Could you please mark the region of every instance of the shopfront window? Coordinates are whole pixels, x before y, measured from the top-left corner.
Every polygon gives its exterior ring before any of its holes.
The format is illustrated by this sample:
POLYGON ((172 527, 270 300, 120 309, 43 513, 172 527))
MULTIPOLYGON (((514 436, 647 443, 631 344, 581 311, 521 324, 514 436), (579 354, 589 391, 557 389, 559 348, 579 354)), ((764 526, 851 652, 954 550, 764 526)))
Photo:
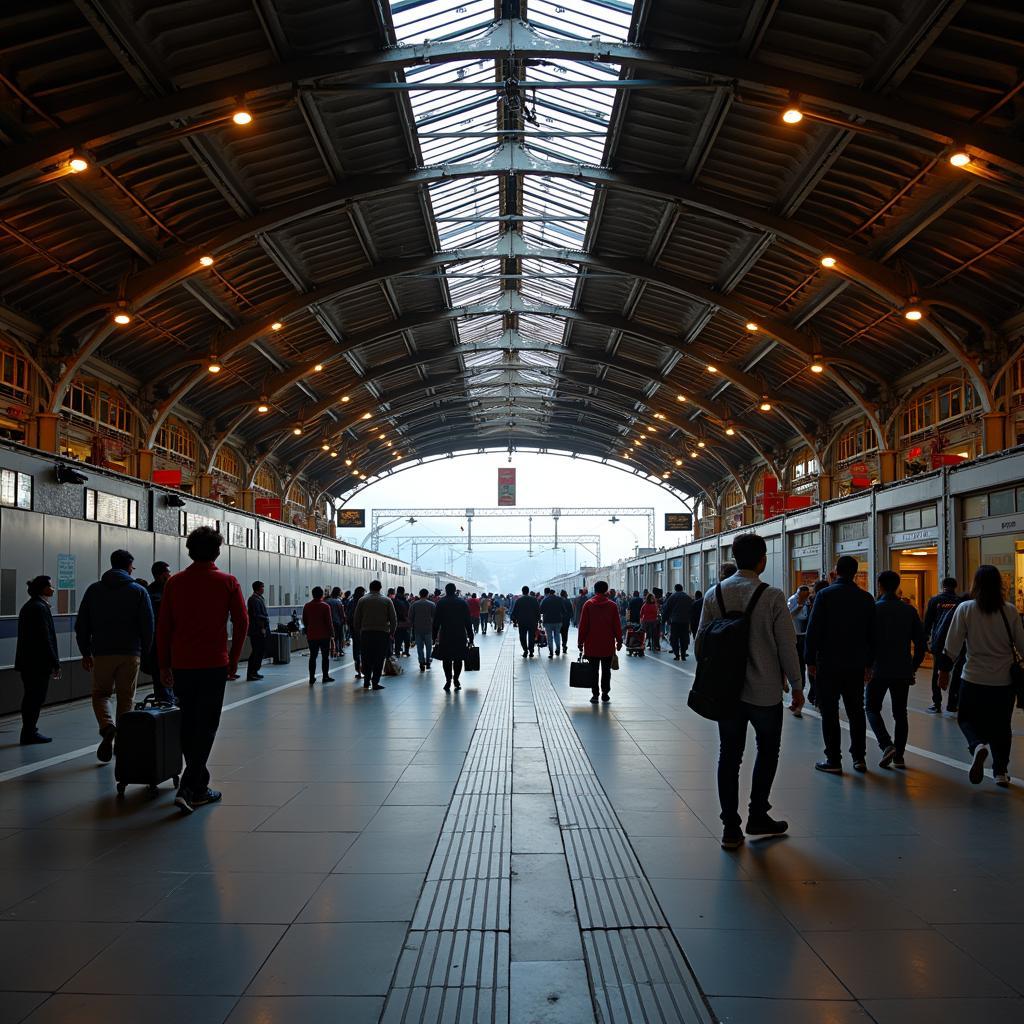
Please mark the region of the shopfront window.
POLYGON ((844 543, 860 540, 866 540, 868 535, 868 525, 867 520, 857 520, 838 524, 835 528, 835 535, 837 542, 844 543))
POLYGON ((691 594, 701 588, 700 558, 699 553, 692 553, 687 556, 688 589, 691 594))
POLYGON ((704 551, 704 582, 706 590, 712 588, 718 581, 718 554, 716 550, 704 551))

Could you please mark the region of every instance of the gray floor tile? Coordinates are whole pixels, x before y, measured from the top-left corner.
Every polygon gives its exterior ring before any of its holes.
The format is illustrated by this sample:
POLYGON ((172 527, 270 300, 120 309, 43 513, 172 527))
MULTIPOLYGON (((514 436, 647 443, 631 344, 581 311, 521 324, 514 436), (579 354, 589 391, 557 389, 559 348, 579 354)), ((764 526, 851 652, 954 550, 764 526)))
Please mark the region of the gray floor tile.
POLYGON ((409 805, 418 806, 429 804, 447 806, 454 791, 455 781, 439 782, 399 782, 393 789, 384 802, 388 805, 409 805))
POLYGON ((551 962, 512 962, 511 967, 510 1010, 510 1024, 589 1024, 596 1019, 588 983, 586 967, 582 959, 551 962))
POLYGON ((378 809, 365 828, 366 833, 401 832, 439 833, 446 813, 446 808, 439 805, 414 806, 404 805, 386 805, 378 809))
POLYGON ((892 1000, 864 1000, 864 1007, 877 1024, 963 1024, 967 1022, 983 1022, 987 1024, 1019 1024, 1024 1018, 1024 999, 983 999, 952 998, 944 999, 915 998, 892 1000))
POLYGON ((937 926, 937 930, 971 957, 977 960, 1019 993, 1024 995, 1024 971, 1021 967, 1020 946, 1021 927, 1019 923, 1007 924, 958 924, 937 926))
POLYGON ((127 835, 115 832, 89 831, 67 829, 26 829, 0 843, 0 874, 6 875, 16 872, 40 870, 76 870, 87 866, 125 844, 127 835))
POLYGON ((436 834, 421 835, 405 834, 399 843, 391 832, 362 833, 333 869, 340 873, 426 873, 438 839, 436 834))
POLYGON ((930 924, 1011 923, 1024 921, 1024 895, 1018 886, 1008 886, 998 879, 974 877, 961 870, 946 878, 906 878, 883 883, 894 899, 909 908, 930 924))
POLYGON ((532 855, 513 855, 512 860, 511 912, 511 955, 513 961, 532 960, 579 960, 582 956, 580 934, 566 861, 563 855, 536 854, 532 855))
POLYGON ((318 782, 305 785, 289 803, 296 805, 324 805, 328 806, 347 805, 380 805, 385 801, 394 788, 394 784, 387 782, 368 782, 364 783, 344 782, 329 783, 318 782))
POLYGON ((243 997, 228 1018, 226 1024, 378 1024, 383 1004, 383 998, 338 996, 332 997, 243 997))
POLYGON ((806 936, 822 959, 857 999, 970 997, 1005 997, 1014 995, 1013 991, 980 964, 934 930, 933 931, 817 932, 806 936))
POLYGON ((184 1021, 194 1024, 223 1024, 235 1003, 234 996, 199 996, 59 994, 52 996, 28 1018, 26 1024, 138 1024, 141 1020, 149 1024, 179 1024, 184 1021))
POLYGON ((300 804, 292 802, 272 813, 259 827, 257 831, 298 832, 357 832, 365 828, 379 810, 379 805, 326 805, 300 804))
POLYGON ((873 1024, 873 1019, 858 1003, 816 1000, 804 1001, 799 1000, 715 997, 711 1003, 720 1024, 873 1024))
POLYGON ((648 878, 734 879, 747 877, 743 867, 743 858, 735 853, 722 850, 718 838, 632 837, 631 844, 648 878))
POLYGON ((900 905, 894 896, 877 883, 867 880, 763 881, 760 887, 799 931, 851 931, 881 929, 918 929, 926 926, 922 920, 900 905))
POLYGON ((411 921, 424 880, 423 874, 331 874, 320 886, 309 900, 298 920, 303 923, 318 922, 390 922, 411 921))
POLYGON ((12 992, 0 992, 0 1020, 13 1024, 25 1020, 32 1011, 49 997, 43 992, 12 992))
POLYGON ((512 853, 562 853, 563 847, 553 796, 531 793, 513 793, 511 801, 512 811, 512 853))
POLYGON ((0 925, 0 990, 54 992, 95 956, 113 943, 124 930, 124 925, 109 923, 64 923, 58 928, 48 921, 3 921, 0 925))
POLYGON ((271 874, 251 872, 194 873, 169 895, 154 906, 143 916, 145 921, 257 924, 289 924, 294 920, 322 881, 322 875, 300 872, 278 872, 271 874))
POLYGON ((678 879, 652 878, 651 884, 664 913, 673 929, 684 928, 780 930, 788 931, 790 926, 780 910, 765 896, 754 882, 742 879, 678 879))
POLYGON ((255 978, 247 994, 269 996, 332 995, 386 995, 407 931, 405 923, 312 923, 293 925, 255 978))
POLYGON ((709 835, 709 828, 683 804, 675 811, 617 811, 623 830, 632 838, 636 836, 705 837, 709 835))
POLYGON ((461 764, 416 764, 406 768, 398 781, 405 783, 428 783, 453 781, 457 779, 461 771, 461 764))
POLYGON ((210 849, 208 860, 212 871, 305 872, 319 874, 329 872, 341 859, 357 839, 358 833, 293 833, 256 832, 231 837, 230 841, 210 849))
POLYGON ((819 958, 809 944, 794 931, 731 931, 719 929, 686 929, 672 928, 705 993, 710 997, 733 996, 749 999, 816 1000, 834 1001, 851 999, 851 994, 819 958))
POLYGON ((92 869, 84 871, 67 873, 57 881, 7 910, 3 917, 13 920, 104 922, 134 922, 186 880, 188 874, 142 871, 128 876, 92 869))
POLYGON ((0 911, 22 901, 64 877, 66 872, 25 868, 20 868, 16 871, 0 872, 0 911))
POLYGON ((101 994, 240 995, 285 931, 282 925, 257 925, 180 923, 147 923, 135 924, 121 933, 120 937, 65 984, 64 991, 101 994))

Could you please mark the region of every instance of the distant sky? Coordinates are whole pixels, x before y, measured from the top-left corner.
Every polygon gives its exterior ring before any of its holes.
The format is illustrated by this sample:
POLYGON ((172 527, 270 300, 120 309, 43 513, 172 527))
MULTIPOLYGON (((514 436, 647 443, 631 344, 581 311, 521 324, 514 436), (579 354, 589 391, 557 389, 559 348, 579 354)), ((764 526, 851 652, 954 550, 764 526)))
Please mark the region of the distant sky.
MULTIPOLYGON (((655 508, 655 546, 672 547, 689 539, 689 535, 663 532, 664 512, 681 511, 684 506, 668 492, 646 480, 603 465, 577 459, 532 453, 516 453, 511 464, 517 471, 517 506, 539 508, 614 506, 655 508)), ((374 508, 491 508, 497 506, 497 469, 510 466, 506 453, 476 454, 410 468, 372 485, 348 502, 348 507, 367 508, 367 530, 344 530, 344 538, 355 543, 364 543, 374 508)), ((419 559, 422 569, 448 569, 487 585, 508 589, 526 583, 536 583, 556 574, 593 562, 592 556, 569 545, 557 552, 537 546, 531 559, 526 547, 475 547, 468 571, 465 548, 456 549, 453 556, 439 546, 419 559)), ((629 517, 614 525, 604 517, 560 517, 558 534, 600 534, 603 564, 632 555, 636 544, 647 546, 645 519, 629 517)), ((421 519, 413 525, 393 523, 382 528, 381 550, 396 552, 396 539, 410 535, 465 536, 459 529, 467 521, 460 519, 421 519)), ((473 522, 474 535, 527 536, 527 518, 477 518, 473 522)), ((554 533, 550 515, 533 519, 534 535, 554 533)), ((402 545, 401 557, 411 557, 411 545, 402 545)))

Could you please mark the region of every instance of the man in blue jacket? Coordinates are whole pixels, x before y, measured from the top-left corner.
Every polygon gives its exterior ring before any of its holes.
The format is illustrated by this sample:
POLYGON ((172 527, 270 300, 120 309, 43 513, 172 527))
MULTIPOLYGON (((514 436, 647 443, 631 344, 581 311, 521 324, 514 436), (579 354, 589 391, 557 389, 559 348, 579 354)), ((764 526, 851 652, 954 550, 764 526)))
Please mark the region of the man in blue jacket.
POLYGON ((836 563, 836 581, 819 592, 814 600, 805 638, 805 656, 808 674, 815 680, 818 709, 821 716, 826 759, 816 762, 816 770, 834 774, 842 774, 841 731, 839 720, 839 700, 843 700, 850 728, 850 750, 855 771, 866 772, 866 724, 864 706, 864 690, 874 659, 875 602, 871 595, 856 584, 857 560, 844 554, 836 563))
POLYGON ((878 766, 905 768, 904 756, 908 735, 907 705, 909 690, 926 652, 925 631, 916 609, 896 596, 901 580, 898 572, 887 570, 878 575, 878 583, 881 594, 875 607, 875 656, 871 678, 866 687, 865 706, 867 719, 883 753, 878 766), (880 713, 886 692, 890 695, 894 724, 895 739, 891 738, 880 713))
POLYGON ((151 649, 154 633, 154 617, 150 598, 145 588, 133 580, 134 560, 130 551, 116 550, 110 555, 111 569, 104 573, 101 580, 88 586, 79 606, 75 627, 77 644, 82 655, 82 667, 92 674, 92 703, 102 740, 97 750, 97 758, 104 763, 111 761, 116 727, 110 708, 110 697, 116 693, 116 718, 132 709, 142 653, 151 649))

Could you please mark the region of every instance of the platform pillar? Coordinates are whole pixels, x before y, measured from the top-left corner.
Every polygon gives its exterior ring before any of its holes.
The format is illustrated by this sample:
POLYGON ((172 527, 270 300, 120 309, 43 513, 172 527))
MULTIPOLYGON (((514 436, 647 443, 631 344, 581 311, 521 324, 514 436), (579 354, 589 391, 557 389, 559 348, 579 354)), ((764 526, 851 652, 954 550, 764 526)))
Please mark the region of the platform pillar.
POLYGON ((204 473, 199 473, 194 479, 194 492, 198 497, 209 498, 212 490, 213 478, 212 474, 204 473))
POLYGON ((818 502, 823 503, 830 500, 833 496, 833 488, 834 484, 832 475, 821 473, 818 478, 818 502))
POLYGON ((155 453, 150 449, 142 448, 144 449, 137 449, 134 455, 134 475, 139 478, 146 481, 151 481, 153 476, 155 453))
POLYGON ((1003 412, 991 412, 983 415, 983 431, 984 453, 991 454, 1001 451, 1006 447, 1006 429, 1007 415, 1003 412))
POLYGON ((36 447, 44 451, 56 453, 58 449, 58 443, 60 415, 51 413, 38 413, 35 418, 36 440, 36 447))
POLYGON ((242 509, 247 512, 255 512, 255 503, 256 491, 251 488, 245 488, 240 491, 239 498, 242 509))
POLYGON ((897 478, 897 452, 892 450, 884 450, 878 452, 880 482, 884 484, 894 482, 897 478))

